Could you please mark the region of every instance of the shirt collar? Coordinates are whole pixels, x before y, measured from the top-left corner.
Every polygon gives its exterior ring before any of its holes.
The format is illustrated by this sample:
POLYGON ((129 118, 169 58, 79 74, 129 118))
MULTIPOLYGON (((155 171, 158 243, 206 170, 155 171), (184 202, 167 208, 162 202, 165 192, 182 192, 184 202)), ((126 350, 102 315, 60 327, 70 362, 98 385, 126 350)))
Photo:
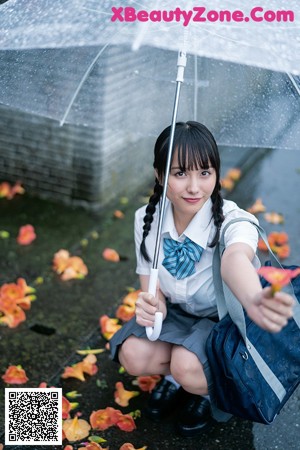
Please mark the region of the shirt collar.
MULTIPOLYGON (((187 237, 197 244, 206 249, 211 229, 213 225, 212 214, 212 202, 210 198, 209 198, 198 212, 193 218, 185 230, 182 235, 183 239, 187 237)), ((162 234, 170 233, 169 234, 172 239, 180 240, 175 226, 171 202, 167 199, 164 218, 162 229, 162 234)))

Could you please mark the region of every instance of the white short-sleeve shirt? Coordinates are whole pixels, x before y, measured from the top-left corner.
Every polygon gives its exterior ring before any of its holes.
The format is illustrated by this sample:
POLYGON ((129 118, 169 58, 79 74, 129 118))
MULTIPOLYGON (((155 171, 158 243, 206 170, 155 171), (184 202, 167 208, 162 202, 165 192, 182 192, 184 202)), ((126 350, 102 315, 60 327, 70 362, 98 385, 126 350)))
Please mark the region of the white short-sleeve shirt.
MULTIPOLYGON (((158 262, 158 273, 160 289, 170 302, 179 304, 188 313, 203 317, 216 316, 217 312, 216 301, 213 283, 212 262, 214 249, 207 246, 212 242, 216 229, 212 217, 212 203, 210 198, 194 217, 180 237, 175 228, 171 202, 167 199, 161 239, 158 262), (195 264, 196 273, 179 281, 169 273, 162 264, 164 258, 163 241, 165 237, 174 239, 182 243, 187 237, 204 248, 200 261, 195 264)), ((246 243, 256 252, 258 240, 258 234, 256 228, 248 222, 238 222, 229 226, 224 236, 226 247, 234 243, 246 243)), ((142 238, 146 205, 137 210, 135 216, 135 242, 137 262, 137 275, 149 275, 152 264, 145 261, 140 252, 140 245, 142 238)), ((224 200, 223 211, 225 218, 221 230, 231 220, 237 218, 247 218, 257 223, 256 217, 240 208, 232 201, 224 200)), ((158 211, 153 217, 150 231, 145 241, 147 250, 152 261, 153 259, 158 223, 158 211)), ((259 259, 255 257, 252 264, 257 268, 259 267, 259 259)))

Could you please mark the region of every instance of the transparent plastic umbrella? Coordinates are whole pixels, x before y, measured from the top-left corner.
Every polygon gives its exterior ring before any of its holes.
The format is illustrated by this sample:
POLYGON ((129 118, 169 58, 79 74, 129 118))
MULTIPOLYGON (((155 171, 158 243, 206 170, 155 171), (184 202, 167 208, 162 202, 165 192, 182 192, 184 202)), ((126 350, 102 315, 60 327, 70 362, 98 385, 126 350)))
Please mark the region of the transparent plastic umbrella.
MULTIPOLYGON (((173 52, 179 50, 181 55, 176 83, 172 122, 174 127, 178 113, 197 119, 203 118, 212 106, 223 109, 216 120, 206 123, 212 130, 220 144, 257 147, 283 147, 289 149, 299 149, 299 101, 300 47, 299 28, 300 6, 298 1, 262 0, 258 7, 256 0, 248 0, 243 6, 239 0, 203 1, 200 6, 192 0, 168 1, 129 2, 118 4, 112 0, 105 0, 99 4, 99 0, 57 0, 53 3, 46 0, 9 0, 0 7, 0 102, 11 107, 57 120, 62 124, 66 122, 94 127, 104 127, 99 121, 100 98, 116 95, 109 88, 109 77, 103 78, 104 69, 112 78, 120 77, 120 90, 115 99, 134 106, 137 120, 142 121, 139 131, 155 135, 161 128, 160 109, 171 108, 176 74, 176 58, 173 52), (131 64, 120 73, 118 61, 120 45, 131 64), (186 52, 189 61, 179 104, 179 93, 182 86, 186 52), (132 97, 126 99, 121 95, 124 81, 132 97), (232 80, 232 76, 237 77, 234 90, 229 91, 227 80, 232 80), (215 74, 221 67, 224 75, 221 83, 215 74), (201 95, 203 88, 210 93, 205 102, 201 95), (234 104, 235 97, 245 99, 242 103, 234 104), (136 98, 137 85, 141 90, 136 98), (145 109, 145 103, 153 105, 145 109)), ((153 271, 157 273, 157 248, 156 244, 153 271)), ((167 169, 167 174, 172 152, 172 132, 167 169)), ((136 123, 128 123, 128 133, 136 127, 136 123)), ((156 282, 154 277, 150 290, 154 294, 156 282)), ((166 188, 162 197, 164 203, 166 188)), ((158 232, 157 243, 161 239, 158 232)), ((118 120, 127 120, 124 116, 118 120)))

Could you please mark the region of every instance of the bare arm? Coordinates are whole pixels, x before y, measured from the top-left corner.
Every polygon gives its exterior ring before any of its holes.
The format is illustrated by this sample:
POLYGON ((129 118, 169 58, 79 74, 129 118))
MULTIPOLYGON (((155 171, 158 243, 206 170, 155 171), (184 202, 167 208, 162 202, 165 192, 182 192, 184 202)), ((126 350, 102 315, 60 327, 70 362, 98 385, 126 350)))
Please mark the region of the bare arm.
POLYGON ((235 243, 226 248, 221 259, 221 274, 223 279, 228 286, 241 303, 247 312, 250 318, 262 328, 272 332, 280 331, 286 324, 288 319, 292 316, 293 298, 289 295, 283 292, 277 292, 273 298, 271 294, 271 288, 266 288, 262 289, 257 272, 251 262, 254 256, 254 252, 249 245, 242 243, 235 243))
POLYGON ((156 311, 161 311, 163 314, 163 318, 165 318, 167 313, 166 304, 166 300, 158 285, 156 295, 155 297, 148 293, 149 276, 145 275, 140 275, 140 284, 142 292, 139 295, 138 299, 136 303, 136 320, 139 325, 144 326, 153 326, 156 311))

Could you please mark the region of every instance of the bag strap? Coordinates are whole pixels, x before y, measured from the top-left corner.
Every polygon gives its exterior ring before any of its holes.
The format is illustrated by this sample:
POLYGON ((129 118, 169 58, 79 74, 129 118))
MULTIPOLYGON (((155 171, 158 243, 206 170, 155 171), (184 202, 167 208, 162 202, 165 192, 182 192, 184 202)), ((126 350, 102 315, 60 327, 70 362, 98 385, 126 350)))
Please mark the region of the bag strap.
MULTIPOLYGON (((224 228, 221 235, 220 240, 216 247, 213 258, 213 279, 216 293, 217 305, 220 320, 228 313, 235 324, 238 328, 247 348, 259 370, 281 402, 286 394, 286 390, 282 384, 266 363, 247 337, 245 317, 243 308, 241 304, 228 287, 222 280, 220 267, 221 265, 221 256, 225 248, 225 241, 224 237, 227 229, 230 225, 236 222, 245 221, 249 222, 256 227, 261 238, 262 238, 268 249, 272 264, 276 267, 283 268, 270 248, 265 231, 258 225, 254 222, 246 218, 238 218, 230 221, 224 228)), ((294 310, 294 319, 300 330, 300 305, 296 299, 294 310)), ((291 295, 295 298, 294 292, 291 282, 287 289, 291 295)))

